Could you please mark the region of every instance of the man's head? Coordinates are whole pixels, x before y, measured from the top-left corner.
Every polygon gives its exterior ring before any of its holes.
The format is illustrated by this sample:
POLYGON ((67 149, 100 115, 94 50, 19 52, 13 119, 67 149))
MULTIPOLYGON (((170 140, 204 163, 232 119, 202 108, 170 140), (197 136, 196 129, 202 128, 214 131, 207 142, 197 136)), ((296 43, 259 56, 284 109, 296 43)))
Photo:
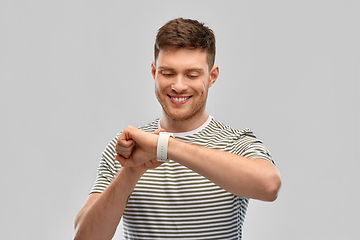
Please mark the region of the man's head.
POLYGON ((179 18, 172 20, 167 23, 159 29, 154 46, 155 64, 158 58, 160 50, 175 50, 183 48, 191 50, 200 49, 207 53, 207 60, 210 70, 214 66, 216 49, 215 44, 215 37, 213 31, 198 21, 189 19, 179 18))

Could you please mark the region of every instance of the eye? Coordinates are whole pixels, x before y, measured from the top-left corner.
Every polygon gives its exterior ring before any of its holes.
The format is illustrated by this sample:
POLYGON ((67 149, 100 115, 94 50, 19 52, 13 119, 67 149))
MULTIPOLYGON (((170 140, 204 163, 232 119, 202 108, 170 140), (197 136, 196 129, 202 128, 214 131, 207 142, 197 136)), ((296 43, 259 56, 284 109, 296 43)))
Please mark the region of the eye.
POLYGON ((175 74, 172 72, 168 70, 162 70, 160 73, 165 77, 173 77, 175 74))
POLYGON ((190 74, 186 76, 190 79, 195 79, 199 76, 197 75, 192 75, 190 74))
POLYGON ((186 73, 186 77, 190 79, 195 79, 199 77, 200 75, 200 73, 196 71, 188 71, 190 72, 186 73))

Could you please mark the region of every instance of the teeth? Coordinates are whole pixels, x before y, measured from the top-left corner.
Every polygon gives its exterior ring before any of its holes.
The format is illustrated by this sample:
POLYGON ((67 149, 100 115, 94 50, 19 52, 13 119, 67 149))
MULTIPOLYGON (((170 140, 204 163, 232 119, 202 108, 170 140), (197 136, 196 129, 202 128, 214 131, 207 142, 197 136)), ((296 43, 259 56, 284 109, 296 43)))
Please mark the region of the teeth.
POLYGON ((173 100, 179 102, 184 101, 188 98, 182 97, 184 98, 172 98, 173 100))

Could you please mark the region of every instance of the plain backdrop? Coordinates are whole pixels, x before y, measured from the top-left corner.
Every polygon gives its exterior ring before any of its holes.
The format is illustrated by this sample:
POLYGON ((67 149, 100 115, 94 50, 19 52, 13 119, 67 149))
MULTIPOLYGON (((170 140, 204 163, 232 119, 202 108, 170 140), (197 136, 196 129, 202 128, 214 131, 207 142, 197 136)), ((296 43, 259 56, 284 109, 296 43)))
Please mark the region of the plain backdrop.
MULTIPOLYGON (((217 37, 217 53, 216 64, 220 66, 220 77, 210 90, 207 111, 217 119, 237 129, 251 128, 270 150, 283 177, 283 185, 278 199, 272 203, 251 200, 244 226, 244 240, 359 239, 359 202, 359 149, 359 54, 359 1, 344 0, 278 1, 195 1, 128 1, 60 0, 50 1, 0 0, 0 157, 1 161, 0 240, 57 240, 72 239, 74 217, 86 199, 95 179, 97 166, 102 152, 110 140, 127 125, 141 126, 160 116, 161 108, 155 97, 153 80, 150 73, 150 65, 153 58, 153 44, 157 30, 169 20, 180 17, 197 19, 213 29, 217 37)), ((121 239, 121 227, 113 239, 121 239)))

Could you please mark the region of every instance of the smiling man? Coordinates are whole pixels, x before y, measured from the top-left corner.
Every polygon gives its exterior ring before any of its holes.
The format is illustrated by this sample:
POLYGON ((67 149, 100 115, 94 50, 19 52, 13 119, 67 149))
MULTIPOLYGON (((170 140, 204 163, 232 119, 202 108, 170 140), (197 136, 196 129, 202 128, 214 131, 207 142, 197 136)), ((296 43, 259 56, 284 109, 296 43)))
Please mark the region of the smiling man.
POLYGON ((207 120, 208 116, 205 110, 208 90, 216 80, 219 74, 219 70, 218 66, 211 67, 207 62, 207 53, 200 49, 190 50, 185 48, 175 49, 171 49, 168 47, 160 51, 156 59, 156 63, 152 61, 152 74, 155 80, 155 91, 157 98, 163 109, 163 113, 160 124, 166 130, 172 132, 184 132, 195 129, 203 124, 207 120), (171 129, 175 127, 178 129, 171 129))
POLYGON ((112 239, 121 218, 123 218, 123 228, 124 239, 241 239, 242 227, 250 198, 273 202, 277 197, 281 182, 281 177, 268 151, 261 141, 249 129, 237 130, 216 120, 206 112, 206 102, 209 88, 214 84, 219 75, 219 67, 214 65, 215 57, 215 37, 211 29, 195 20, 178 18, 169 22, 159 29, 155 44, 155 58, 151 65, 151 73, 154 79, 156 96, 163 109, 162 117, 140 128, 129 126, 113 139, 103 153, 98 169, 98 174, 93 188, 87 200, 75 219, 75 239, 112 239))

